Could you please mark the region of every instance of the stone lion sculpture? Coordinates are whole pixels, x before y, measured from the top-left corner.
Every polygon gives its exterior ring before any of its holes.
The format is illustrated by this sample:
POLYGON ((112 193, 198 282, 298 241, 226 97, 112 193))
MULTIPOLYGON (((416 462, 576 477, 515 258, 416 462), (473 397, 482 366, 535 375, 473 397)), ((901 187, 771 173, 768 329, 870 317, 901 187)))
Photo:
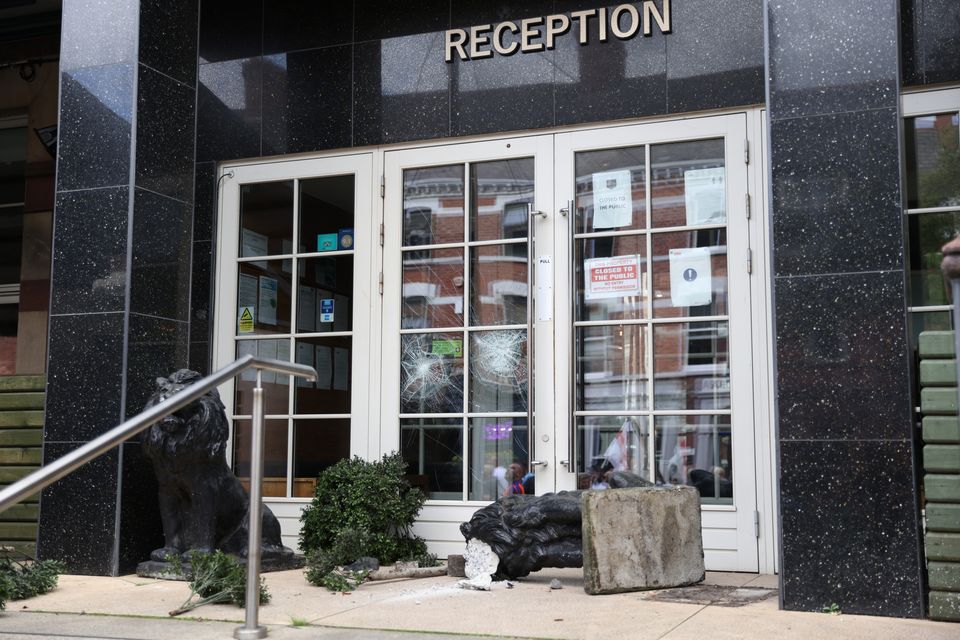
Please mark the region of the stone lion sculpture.
MULTIPOLYGON (((161 563, 168 555, 179 555, 188 560, 190 551, 211 552, 216 550, 242 557, 247 556, 249 512, 249 497, 238 479, 227 465, 225 454, 229 428, 222 401, 214 388, 197 400, 153 425, 142 434, 142 445, 145 453, 152 461, 159 486, 160 513, 165 541, 164 546, 151 552, 150 559, 161 563)), ((269 508, 262 506, 262 560, 266 563, 290 559, 294 552, 282 545, 279 522, 269 508)), ((198 372, 182 369, 165 378, 156 378, 157 388, 146 407, 154 406, 201 378, 198 372)))
MULTIPOLYGON (((477 511, 469 521, 461 524, 460 531, 467 541, 478 539, 488 544, 499 558, 499 566, 493 577, 497 580, 521 578, 545 567, 583 567, 581 491, 561 491, 540 496, 516 495, 504 497, 477 511)), ((609 474, 607 480, 610 487, 648 486, 652 484, 633 472, 617 471, 609 474)))

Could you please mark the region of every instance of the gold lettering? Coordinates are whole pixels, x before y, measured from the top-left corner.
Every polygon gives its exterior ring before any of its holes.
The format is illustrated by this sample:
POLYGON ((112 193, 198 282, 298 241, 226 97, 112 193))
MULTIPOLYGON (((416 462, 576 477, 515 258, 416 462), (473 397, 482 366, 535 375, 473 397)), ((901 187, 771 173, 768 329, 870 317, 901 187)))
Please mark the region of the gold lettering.
POLYGON ((533 27, 543 24, 543 18, 538 17, 536 18, 525 19, 521 21, 521 52, 534 52, 541 51, 545 48, 543 42, 532 42, 533 39, 541 36, 541 32, 533 27))
POLYGON ((514 22, 507 21, 496 25, 493 34, 493 46, 497 53, 505 56, 513 54, 517 49, 519 45, 517 42, 511 42, 508 46, 504 46, 503 41, 503 35, 505 30, 515 34, 520 30, 514 22))
POLYGON ((612 11, 610 21, 610 28, 612 32, 617 38, 624 39, 628 39, 634 36, 638 30, 640 25, 640 17, 636 8, 631 4, 624 4, 618 6, 612 11), (625 30, 620 30, 620 17, 624 12, 629 13, 630 17, 629 27, 625 30))
POLYGON ((652 0, 646 0, 643 5, 643 27, 645 36, 651 35, 651 14, 659 26, 659 30, 664 34, 671 33, 672 29, 670 0, 663 0, 663 10, 661 14, 652 0))
POLYGON ((588 22, 588 18, 596 15, 597 11, 598 10, 592 9, 590 10, 586 10, 571 12, 571 18, 579 21, 579 43, 582 45, 587 44, 588 40, 587 32, 588 22))
POLYGON ((477 59, 491 57, 493 56, 493 51, 489 49, 480 49, 481 45, 490 44, 489 32, 491 28, 491 24, 471 26, 470 47, 470 55, 471 59, 477 59))
POLYGON ((550 50, 554 49, 556 36, 566 33, 570 27, 570 20, 565 14, 549 15, 546 20, 546 49, 550 50))
POLYGON ((453 51, 456 50, 461 60, 468 60, 467 54, 464 48, 464 44, 467 37, 466 31, 462 29, 452 29, 445 32, 445 58, 446 62, 451 62, 453 58, 453 51))

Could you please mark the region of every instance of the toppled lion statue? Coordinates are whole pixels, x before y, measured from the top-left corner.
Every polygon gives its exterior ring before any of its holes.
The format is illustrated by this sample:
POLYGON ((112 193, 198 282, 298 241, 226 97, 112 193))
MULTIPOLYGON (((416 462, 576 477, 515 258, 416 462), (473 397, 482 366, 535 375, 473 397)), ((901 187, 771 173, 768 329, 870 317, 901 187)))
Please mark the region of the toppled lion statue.
MULTIPOLYGON (((154 562, 163 562, 167 556, 181 556, 187 561, 191 552, 210 552, 218 550, 244 558, 248 550, 249 497, 238 479, 228 466, 225 455, 229 428, 223 404, 215 388, 199 399, 153 425, 143 433, 141 441, 145 453, 152 461, 159 486, 160 513, 165 541, 164 546, 151 552, 150 557, 154 562)), ((275 565, 295 566, 293 552, 282 544, 279 522, 269 508, 263 505, 261 526, 262 536, 261 558, 265 569, 281 567, 275 565)), ((154 406, 201 378, 198 372, 182 369, 165 378, 157 378, 157 389, 147 403, 147 407, 154 406)))
MULTIPOLYGON (((516 495, 501 498, 476 512, 469 522, 461 524, 460 529, 466 540, 477 539, 487 543, 499 558, 499 566, 493 578, 497 580, 521 578, 544 567, 583 567, 581 491, 561 491, 540 496, 516 495)), ((624 470, 609 473, 608 482, 612 488, 647 486, 653 484, 636 474, 624 470)))

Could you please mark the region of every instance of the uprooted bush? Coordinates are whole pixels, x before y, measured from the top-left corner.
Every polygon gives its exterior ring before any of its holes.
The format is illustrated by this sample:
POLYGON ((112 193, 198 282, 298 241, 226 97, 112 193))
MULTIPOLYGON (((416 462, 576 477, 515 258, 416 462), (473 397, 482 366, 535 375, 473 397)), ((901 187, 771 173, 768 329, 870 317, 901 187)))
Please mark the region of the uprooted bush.
POLYGON ((314 499, 301 518, 300 545, 307 557, 307 578, 311 583, 340 591, 352 589, 365 578, 365 572, 339 569, 363 557, 374 557, 383 565, 400 560, 419 560, 428 558, 425 542, 411 533, 411 528, 425 500, 423 493, 409 484, 404 477, 407 465, 398 452, 370 462, 357 457, 342 460, 319 474, 314 499))
MULTIPOLYGON (((189 555, 192 577, 190 584, 190 595, 178 608, 169 612, 170 617, 180 615, 205 604, 224 603, 232 603, 242 608, 245 604, 247 575, 246 567, 238 563, 234 557, 219 551, 212 553, 193 552, 189 555)), ((270 595, 261 576, 259 588, 259 602, 264 605, 270 601, 270 595)), ((168 556, 174 572, 180 575, 185 575, 178 556, 168 556)))
POLYGON ((29 598, 46 593, 55 588, 58 582, 59 575, 65 571, 65 564, 54 560, 30 561, 19 562, 4 557, 0 561, 0 610, 4 609, 6 600, 19 600, 29 598))

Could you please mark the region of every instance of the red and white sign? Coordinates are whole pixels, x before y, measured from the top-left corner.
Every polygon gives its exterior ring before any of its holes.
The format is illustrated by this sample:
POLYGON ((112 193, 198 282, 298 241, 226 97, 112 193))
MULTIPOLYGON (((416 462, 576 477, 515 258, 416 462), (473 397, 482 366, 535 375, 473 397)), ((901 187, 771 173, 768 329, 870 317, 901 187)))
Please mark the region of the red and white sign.
POLYGON ((639 261, 637 255, 604 258, 588 259, 584 261, 585 275, 585 300, 634 296, 641 294, 639 261))

